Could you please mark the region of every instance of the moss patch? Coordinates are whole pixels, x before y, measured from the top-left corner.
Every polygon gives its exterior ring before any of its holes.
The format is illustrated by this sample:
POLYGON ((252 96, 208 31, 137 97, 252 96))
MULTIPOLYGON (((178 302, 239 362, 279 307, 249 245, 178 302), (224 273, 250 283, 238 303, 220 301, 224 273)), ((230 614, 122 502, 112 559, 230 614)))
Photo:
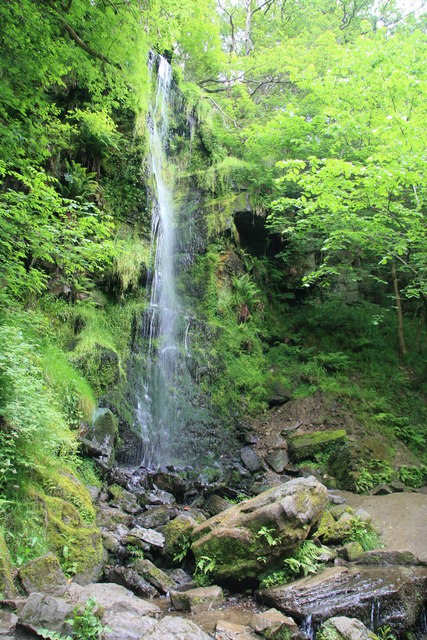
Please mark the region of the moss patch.
POLYGON ((104 556, 101 533, 97 526, 90 524, 84 524, 81 516, 77 509, 70 503, 58 497, 48 496, 34 488, 33 496, 42 511, 46 525, 47 538, 51 549, 58 558, 65 573, 75 574, 75 581, 84 584, 98 579, 102 568, 104 556))
POLYGON ((332 431, 319 431, 314 433, 290 436, 288 439, 289 449, 295 462, 307 459, 313 459, 315 455, 322 451, 334 448, 338 445, 343 445, 346 441, 346 430, 336 430, 332 431))
POLYGON ((12 576, 12 567, 9 552, 4 539, 3 535, 0 530, 0 597, 8 598, 15 596, 15 589, 12 576))

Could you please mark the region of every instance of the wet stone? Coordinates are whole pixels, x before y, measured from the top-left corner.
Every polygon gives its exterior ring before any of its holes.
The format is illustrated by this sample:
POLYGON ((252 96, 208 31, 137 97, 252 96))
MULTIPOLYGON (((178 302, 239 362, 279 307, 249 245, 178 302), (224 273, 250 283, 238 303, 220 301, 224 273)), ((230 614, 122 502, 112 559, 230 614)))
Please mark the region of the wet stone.
POLYGON ((251 472, 255 472, 261 469, 262 464, 260 458, 252 448, 247 446, 240 449, 240 456, 243 463, 251 472))
POLYGON ((268 635, 268 637, 274 638, 282 628, 282 627, 295 629, 297 626, 295 622, 291 617, 283 615, 281 612, 274 608, 271 608, 265 612, 254 614, 251 621, 251 627, 257 634, 264 635, 268 635))
POLYGON ((215 636, 215 640, 260 640, 260 636, 254 634, 250 628, 245 626, 226 621, 227 620, 221 620, 217 622, 215 636))
POLYGON ((176 589, 178 585, 176 581, 169 575, 157 567, 150 561, 146 559, 140 559, 135 562, 133 566, 134 570, 145 580, 162 593, 166 593, 171 589, 176 589))
POLYGON ((126 536, 125 541, 127 545, 133 545, 144 550, 148 550, 151 547, 162 549, 165 543, 165 539, 162 534, 152 529, 148 529, 141 527, 135 527, 130 530, 126 536))
POLYGON ((271 452, 267 455, 265 459, 269 466, 277 473, 282 473, 285 469, 289 462, 289 457, 286 451, 278 449, 271 452))
POLYGON ((104 577, 106 581, 120 585, 132 591, 135 595, 150 599, 158 596, 157 590, 135 569, 131 567, 117 566, 106 567, 104 571, 104 577))
POLYGON ((176 508, 169 505, 159 505, 148 509, 145 513, 136 517, 134 521, 135 525, 145 528, 152 529, 156 529, 166 524, 177 515, 178 512, 176 508))
POLYGON ((0 639, 5 640, 8 638, 12 638, 14 633, 15 628, 18 621, 18 616, 11 612, 6 610, 0 610, 0 639))
POLYGON ((221 587, 217 586, 212 586, 208 587, 201 587, 180 591, 170 590, 170 596, 172 604, 177 611, 191 611, 192 613, 196 613, 204 611, 208 611, 219 606, 223 599, 223 595, 221 587))

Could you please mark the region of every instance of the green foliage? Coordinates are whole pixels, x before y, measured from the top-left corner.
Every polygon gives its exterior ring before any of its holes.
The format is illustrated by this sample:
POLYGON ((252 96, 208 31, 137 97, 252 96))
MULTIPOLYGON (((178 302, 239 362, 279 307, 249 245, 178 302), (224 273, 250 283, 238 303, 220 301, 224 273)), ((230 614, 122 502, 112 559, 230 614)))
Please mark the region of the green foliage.
POLYGON ((84 458, 76 460, 76 469, 81 479, 86 486, 90 486, 100 488, 102 487, 102 480, 101 473, 99 469, 93 459, 89 458, 84 458))
POLYGON ((381 640, 396 640, 396 636, 393 633, 391 627, 387 625, 384 625, 376 629, 376 634, 380 639, 381 640))
POLYGON ((208 586, 212 584, 212 579, 211 574, 215 571, 216 567, 216 560, 208 556, 202 556, 197 560, 195 570, 193 576, 195 581, 198 586, 208 586))
POLYGON ((63 413, 60 408, 58 400, 44 381, 35 345, 25 340, 22 334, 15 326, 0 325, 0 365, 1 385, 0 408, 1 423, 0 428, 0 485, 3 489, 18 474, 24 474, 31 470, 42 469, 47 460, 59 457, 66 458, 73 454, 76 448, 75 438, 69 430, 63 413))
POLYGON ((360 544, 365 552, 366 551, 376 549, 382 546, 380 537, 374 528, 370 523, 366 522, 359 518, 354 518, 351 525, 351 531, 345 539, 347 541, 356 542, 360 544))
POLYGON ((312 541, 306 539, 296 552, 293 557, 285 559, 284 563, 289 569, 290 574, 294 576, 302 575, 305 576, 315 573, 322 569, 324 565, 318 559, 322 552, 320 548, 315 545, 312 541))
POLYGON ((35 558, 46 554, 49 550, 49 546, 44 525, 39 513, 35 506, 22 489, 15 500, 8 502, 4 511, 0 510, 5 526, 5 538, 11 557, 13 564, 18 567, 35 558))
POLYGON ((173 558, 173 562, 177 564, 181 564, 185 558, 186 558, 191 547, 191 541, 190 537, 183 537, 183 539, 181 543, 181 548, 178 552, 174 554, 173 558))
POLYGON ((275 531, 274 528, 269 528, 263 525, 256 534, 256 538, 263 540, 271 547, 276 546, 281 542, 281 538, 274 535, 275 531))
POLYGON ((418 488, 422 486, 426 483, 427 479, 427 469, 426 465, 422 465, 419 467, 414 465, 410 466, 404 465, 400 467, 398 472, 400 480, 407 486, 413 488, 418 488))
POLYGON ((393 478, 394 472, 388 463, 383 460, 373 459, 367 461, 360 461, 358 467, 354 484, 354 487, 357 493, 367 493, 374 487, 379 484, 390 482, 393 478))
MULTIPOLYGON (((103 637, 103 633, 110 630, 103 626, 101 620, 100 610, 96 602, 95 598, 89 598, 86 603, 84 608, 76 607, 74 610, 72 619, 67 621, 71 625, 73 630, 72 637, 76 640, 99 640, 103 637)), ((64 636, 59 633, 44 629, 38 629, 37 634, 44 638, 51 640, 72 640, 70 635, 64 636)))
POLYGON ((320 548, 315 545, 311 540, 306 540, 297 550, 294 555, 284 560, 285 567, 281 570, 275 571, 264 577, 261 583, 261 588, 269 588, 290 582, 300 576, 306 576, 310 574, 314 574, 323 569, 324 565, 318 559, 322 552, 320 548))
POLYGON ((100 613, 95 598, 89 598, 86 603, 84 609, 75 608, 72 621, 73 627, 73 637, 77 640, 98 640, 101 638, 103 631, 108 629, 104 628, 100 619, 100 613))

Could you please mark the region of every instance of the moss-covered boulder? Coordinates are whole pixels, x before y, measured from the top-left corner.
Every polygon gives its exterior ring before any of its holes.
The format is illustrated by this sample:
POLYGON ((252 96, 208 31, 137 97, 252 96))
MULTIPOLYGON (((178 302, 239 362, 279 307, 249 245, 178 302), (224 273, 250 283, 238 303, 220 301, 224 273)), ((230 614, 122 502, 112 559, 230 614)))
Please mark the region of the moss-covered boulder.
POLYGON ((118 418, 107 408, 98 408, 94 413, 92 419, 92 423, 87 429, 82 440, 83 445, 91 452, 99 455, 108 462, 114 461, 115 446, 118 436, 118 418))
POLYGON ((12 598, 15 594, 15 589, 12 576, 12 566, 8 549, 0 530, 0 598, 12 598))
POLYGON ((323 542, 327 544, 338 544, 349 539, 353 531, 354 527, 358 525, 360 521, 356 516, 348 512, 344 512, 336 522, 332 515, 332 522, 325 520, 321 522, 318 530, 317 531, 317 536, 322 539, 323 542))
POLYGON ((118 508, 127 513, 132 514, 137 514, 142 511, 142 507, 138 504, 136 496, 115 483, 108 488, 108 492, 110 496, 110 501, 111 505, 118 508))
POLYGON ((98 579, 102 571, 105 553, 102 543, 101 531, 95 524, 85 524, 80 513, 70 502, 58 497, 48 496, 34 488, 33 497, 39 506, 46 526, 46 533, 49 546, 58 558, 65 573, 75 574, 73 579, 80 584, 87 584, 98 579))
POLYGON ((335 430, 333 431, 319 431, 312 433, 288 436, 288 443, 289 451, 293 460, 297 462, 303 460, 308 460, 313 459, 316 454, 345 444, 346 440, 346 430, 335 430))
POLYGON ((84 523, 90 524, 95 522, 96 516, 89 491, 85 486, 74 474, 71 469, 65 468, 58 470, 50 470, 46 469, 43 471, 41 484, 45 493, 50 496, 62 498, 64 500, 71 503, 78 511, 84 523))
POLYGON ((193 530, 197 525, 196 521, 190 516, 180 514, 161 529, 165 539, 165 544, 163 549, 163 553, 168 560, 173 562, 175 557, 181 555, 189 546, 193 530))
POLYGON ((211 560, 213 578, 218 582, 232 584, 248 582, 256 583, 261 573, 280 566, 284 558, 292 554, 306 538, 311 529, 320 519, 326 506, 326 488, 313 477, 308 478, 298 478, 268 490, 255 497, 245 501, 200 524, 194 529, 192 549, 197 561, 204 556, 211 560))
POLYGON ((30 594, 35 592, 61 596, 65 593, 68 587, 68 582, 56 556, 51 553, 30 561, 19 568, 19 577, 26 592, 30 594))

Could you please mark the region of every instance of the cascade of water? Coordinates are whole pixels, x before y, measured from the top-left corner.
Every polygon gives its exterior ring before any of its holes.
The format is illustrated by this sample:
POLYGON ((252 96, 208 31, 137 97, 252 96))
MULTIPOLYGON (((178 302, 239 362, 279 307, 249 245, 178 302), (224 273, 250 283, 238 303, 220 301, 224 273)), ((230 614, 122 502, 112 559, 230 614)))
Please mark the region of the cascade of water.
POLYGON ((155 184, 155 195, 152 213, 149 285, 150 304, 144 318, 143 334, 148 343, 147 352, 147 364, 142 389, 138 399, 137 418, 141 432, 142 446, 141 464, 152 469, 160 464, 170 462, 170 449, 171 431, 174 427, 176 408, 174 398, 174 382, 180 357, 180 347, 178 343, 176 326, 179 309, 175 288, 174 257, 175 244, 174 229, 173 186, 168 170, 166 152, 169 128, 169 115, 172 72, 171 67, 165 58, 160 56, 158 61, 156 102, 152 105, 149 124, 150 132, 150 154, 152 173, 155 184))

